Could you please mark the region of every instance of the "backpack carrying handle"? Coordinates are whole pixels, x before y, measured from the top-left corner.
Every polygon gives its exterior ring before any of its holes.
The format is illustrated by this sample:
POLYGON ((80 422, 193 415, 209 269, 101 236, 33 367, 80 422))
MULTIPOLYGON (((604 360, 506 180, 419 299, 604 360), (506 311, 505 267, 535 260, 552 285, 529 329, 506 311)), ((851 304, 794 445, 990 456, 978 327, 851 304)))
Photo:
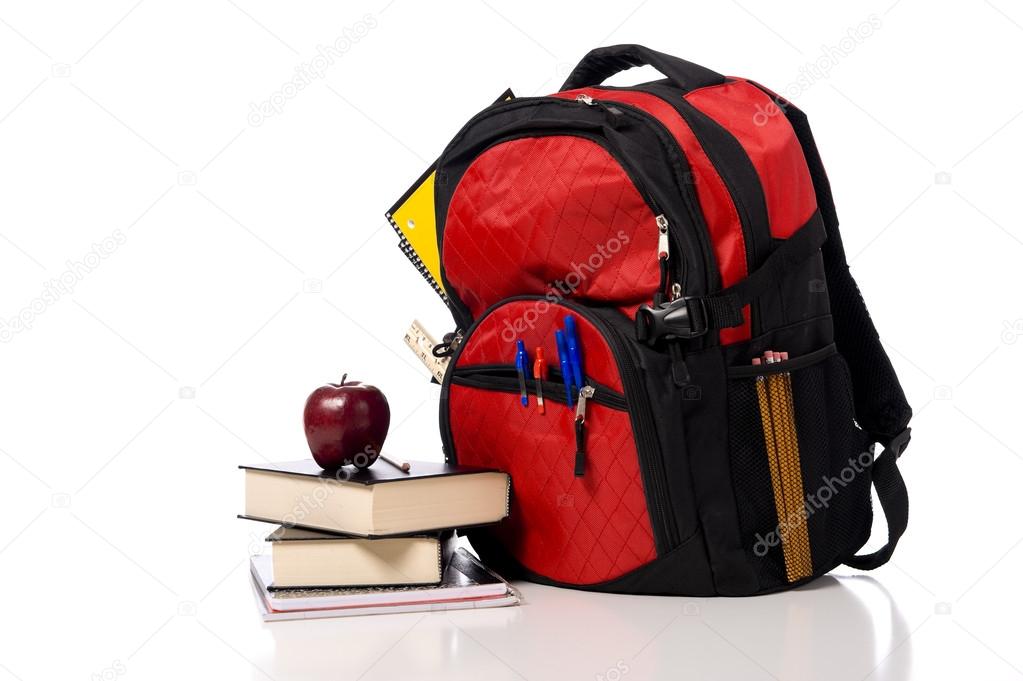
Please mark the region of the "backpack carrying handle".
POLYGON ((724 76, 702 66, 635 44, 619 45, 597 48, 588 52, 573 70, 561 88, 562 91, 590 86, 599 85, 612 75, 636 66, 651 65, 682 90, 688 91, 725 82, 724 76))

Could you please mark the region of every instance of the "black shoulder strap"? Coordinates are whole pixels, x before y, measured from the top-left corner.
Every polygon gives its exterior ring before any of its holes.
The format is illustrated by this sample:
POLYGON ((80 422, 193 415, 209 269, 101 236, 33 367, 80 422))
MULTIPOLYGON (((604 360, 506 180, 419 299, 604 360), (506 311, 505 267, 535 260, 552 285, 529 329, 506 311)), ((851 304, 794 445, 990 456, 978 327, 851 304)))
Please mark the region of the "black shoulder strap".
POLYGON ((846 560, 845 564, 856 569, 871 570, 888 562, 908 523, 908 496, 905 484, 897 465, 897 460, 910 440, 910 429, 906 428, 901 435, 886 446, 884 450, 875 460, 872 469, 872 479, 888 524, 888 539, 885 545, 873 553, 853 556, 846 560))
POLYGON ((909 423, 912 411, 849 268, 842 243, 831 189, 805 114, 791 104, 778 99, 778 105, 783 109, 801 144, 815 188, 817 201, 829 238, 822 248, 837 347, 849 365, 853 386, 855 410, 860 425, 885 447, 873 464, 872 479, 888 523, 888 543, 873 554, 850 557, 845 563, 858 569, 871 570, 888 561, 908 523, 908 500, 907 491, 896 461, 909 442, 909 423))

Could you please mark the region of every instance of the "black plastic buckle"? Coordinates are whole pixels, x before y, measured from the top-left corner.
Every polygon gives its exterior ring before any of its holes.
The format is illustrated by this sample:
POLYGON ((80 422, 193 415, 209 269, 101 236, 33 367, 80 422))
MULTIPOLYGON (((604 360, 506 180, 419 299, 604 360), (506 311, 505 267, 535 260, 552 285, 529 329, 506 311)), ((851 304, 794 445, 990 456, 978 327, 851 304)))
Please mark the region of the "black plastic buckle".
POLYGON ((708 322, 705 301, 701 298, 684 297, 653 307, 644 304, 636 312, 636 336, 639 341, 652 345, 662 338, 692 339, 706 334, 708 330, 708 322))
POLYGON ((892 452, 896 459, 900 458, 911 440, 911 428, 907 427, 902 432, 897 435, 886 445, 885 449, 892 452))

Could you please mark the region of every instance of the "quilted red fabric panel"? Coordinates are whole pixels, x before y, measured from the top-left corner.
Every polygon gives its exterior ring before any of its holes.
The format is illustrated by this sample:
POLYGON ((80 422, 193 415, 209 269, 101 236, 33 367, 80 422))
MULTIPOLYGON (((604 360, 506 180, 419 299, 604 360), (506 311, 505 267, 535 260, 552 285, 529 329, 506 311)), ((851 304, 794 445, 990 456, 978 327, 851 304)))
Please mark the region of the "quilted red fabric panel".
POLYGON ((535 357, 535 347, 542 346, 549 366, 556 367, 558 360, 554 331, 564 326, 564 317, 570 314, 575 318, 579 336, 584 373, 590 379, 620 392, 623 390, 620 375, 613 355, 607 343, 593 324, 564 307, 545 299, 513 301, 499 307, 479 323, 459 356, 457 367, 482 364, 514 364, 517 339, 523 340, 531 359, 535 357))
POLYGON ((571 584, 593 584, 618 577, 656 558, 656 552, 628 413, 592 403, 587 407, 587 464, 585 476, 574 477, 574 412, 565 405, 548 401, 545 415, 533 407, 522 408, 517 395, 455 385, 450 390, 450 414, 454 448, 460 463, 494 467, 510 472, 513 490, 510 516, 494 529, 505 546, 522 565, 541 576, 571 584))
POLYGON ((602 146, 586 138, 567 136, 522 138, 498 144, 477 157, 462 177, 452 197, 445 222, 442 258, 447 279, 474 317, 499 300, 518 294, 544 294, 551 293, 627 306, 648 302, 659 284, 656 219, 623 169, 602 146))

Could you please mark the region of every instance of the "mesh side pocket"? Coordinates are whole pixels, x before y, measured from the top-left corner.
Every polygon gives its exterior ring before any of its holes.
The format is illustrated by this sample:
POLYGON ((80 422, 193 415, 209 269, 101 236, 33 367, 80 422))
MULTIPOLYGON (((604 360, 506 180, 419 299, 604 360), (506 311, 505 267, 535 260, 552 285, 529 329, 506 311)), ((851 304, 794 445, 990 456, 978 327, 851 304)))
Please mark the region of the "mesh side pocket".
POLYGON ((787 372, 774 368, 767 376, 732 378, 729 389, 729 446, 731 470, 743 542, 762 589, 769 590, 826 572, 861 547, 869 534, 871 521, 869 437, 856 425, 848 369, 840 355, 831 354, 816 362, 787 372))
POLYGON ((779 522, 772 487, 770 467, 765 444, 755 379, 732 380, 729 392, 729 447, 731 471, 743 543, 762 589, 771 589, 786 583, 786 568, 780 540, 776 540, 779 522))
POLYGON ((809 532, 815 573, 823 573, 856 552, 868 539, 872 520, 870 467, 873 460, 869 437, 856 425, 849 371, 841 355, 833 355, 823 362, 793 374, 793 388, 796 404, 796 423, 803 454, 801 460, 808 513, 807 523, 809 532))

